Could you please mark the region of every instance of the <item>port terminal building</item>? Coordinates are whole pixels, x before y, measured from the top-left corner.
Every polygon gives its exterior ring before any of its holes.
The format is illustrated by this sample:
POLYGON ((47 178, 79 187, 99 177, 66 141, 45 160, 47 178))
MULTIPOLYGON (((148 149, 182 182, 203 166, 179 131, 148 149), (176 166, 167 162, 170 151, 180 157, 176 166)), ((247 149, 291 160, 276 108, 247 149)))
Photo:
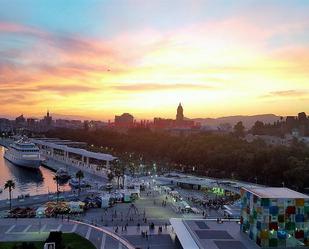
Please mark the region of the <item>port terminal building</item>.
POLYGON ((43 162, 46 166, 54 168, 57 163, 60 163, 64 165, 71 166, 84 171, 100 176, 106 177, 109 171, 111 166, 116 162, 117 158, 109 154, 95 152, 89 151, 85 149, 79 147, 84 147, 87 145, 82 142, 76 142, 68 140, 63 140, 51 138, 40 139, 36 138, 30 140, 34 143, 39 147, 41 153, 45 160, 43 162))

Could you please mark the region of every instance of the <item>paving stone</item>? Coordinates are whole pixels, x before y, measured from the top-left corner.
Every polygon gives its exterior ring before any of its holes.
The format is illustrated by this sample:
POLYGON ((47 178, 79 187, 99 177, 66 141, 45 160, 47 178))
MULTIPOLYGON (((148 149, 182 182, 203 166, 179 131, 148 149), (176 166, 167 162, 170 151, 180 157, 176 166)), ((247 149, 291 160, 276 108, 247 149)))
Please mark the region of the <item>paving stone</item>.
POLYGON ((18 224, 9 232, 11 233, 22 232, 29 226, 27 225, 19 225, 18 224))
POLYGON ((100 248, 102 240, 103 233, 100 231, 93 229, 92 228, 89 239, 97 248, 100 248))
POLYGON ((108 248, 118 249, 119 242, 112 238, 113 237, 107 236, 105 244, 105 248, 110 249, 108 248))
POLYGON ((88 226, 84 225, 78 225, 78 226, 75 232, 84 237, 86 236, 88 230, 88 226))

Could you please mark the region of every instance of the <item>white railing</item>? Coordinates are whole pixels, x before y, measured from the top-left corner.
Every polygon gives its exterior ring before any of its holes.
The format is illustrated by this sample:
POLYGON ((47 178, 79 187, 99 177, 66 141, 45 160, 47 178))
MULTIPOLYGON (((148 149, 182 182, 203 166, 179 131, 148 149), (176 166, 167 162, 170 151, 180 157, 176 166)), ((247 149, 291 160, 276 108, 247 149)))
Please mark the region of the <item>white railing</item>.
POLYGON ((112 232, 107 229, 101 227, 97 227, 93 225, 86 223, 78 221, 72 220, 72 223, 80 224, 85 225, 102 232, 105 233, 121 243, 122 245, 128 249, 135 249, 135 246, 134 246, 128 241, 122 237, 112 232))
POLYGON ((98 170, 97 168, 101 166, 95 164, 91 164, 87 165, 87 164, 81 161, 75 159, 69 158, 63 157, 65 156, 55 155, 56 154, 52 155, 48 154, 45 150, 41 151, 44 156, 50 160, 50 159, 64 164, 70 166, 80 169, 89 173, 106 177, 108 173, 108 171, 106 168, 102 168, 102 167, 98 170))

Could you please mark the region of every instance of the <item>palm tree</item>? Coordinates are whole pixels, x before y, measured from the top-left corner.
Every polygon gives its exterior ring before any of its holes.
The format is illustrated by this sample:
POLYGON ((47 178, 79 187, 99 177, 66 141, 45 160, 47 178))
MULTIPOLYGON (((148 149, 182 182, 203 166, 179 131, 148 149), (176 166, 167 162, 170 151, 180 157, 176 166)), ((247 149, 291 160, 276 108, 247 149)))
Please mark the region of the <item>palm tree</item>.
POLYGON ((12 207, 11 201, 12 197, 12 191, 15 187, 15 182, 13 180, 9 180, 5 183, 4 188, 4 189, 8 189, 9 191, 9 195, 10 207, 10 211, 12 207))
POLYGON ((120 189, 120 183, 121 171, 119 169, 115 169, 114 173, 117 178, 117 188, 120 189))
POLYGON ((84 179, 84 174, 80 169, 76 174, 76 178, 78 178, 79 182, 79 188, 78 195, 80 195, 80 190, 81 190, 80 186, 80 182, 83 177, 84 179))
POLYGON ((122 180, 122 188, 124 188, 125 173, 127 161, 121 160, 123 161, 118 160, 116 164, 114 166, 115 171, 114 173, 117 178, 118 185, 118 189, 120 189, 120 177, 122 180))
POLYGON ((56 181, 57 193, 57 202, 58 204, 59 196, 59 181, 60 179, 58 175, 55 175, 53 179, 54 180, 56 181))
POLYGON ((136 165, 133 161, 132 163, 129 163, 129 168, 130 172, 134 179, 135 176, 136 166, 136 165))

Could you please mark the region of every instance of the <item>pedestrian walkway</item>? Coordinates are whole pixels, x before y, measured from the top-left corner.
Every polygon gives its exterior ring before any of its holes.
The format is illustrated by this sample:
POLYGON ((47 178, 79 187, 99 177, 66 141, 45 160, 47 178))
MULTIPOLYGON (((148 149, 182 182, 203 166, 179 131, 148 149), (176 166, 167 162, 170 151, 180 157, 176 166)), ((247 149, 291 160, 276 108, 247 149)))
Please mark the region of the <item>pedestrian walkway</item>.
POLYGON ((1 219, 0 226, 0 241, 22 241, 45 240, 48 236, 49 232, 57 230, 67 233, 72 233, 74 232, 84 237, 90 241, 94 244, 96 248, 100 249, 119 248, 127 249, 131 249, 136 248, 124 238, 116 234, 109 229, 107 229, 76 221, 72 221, 52 219, 1 219))
MULTIPOLYGON (((12 207, 26 207, 44 204, 45 203, 49 201, 56 201, 57 199, 57 194, 55 193, 51 193, 49 194, 45 194, 35 195, 21 199, 15 198, 12 199, 12 207)), ((58 197, 59 200, 65 200, 69 201, 77 198, 77 197, 82 199, 89 195, 90 194, 88 190, 86 190, 81 192, 80 196, 78 197, 77 193, 72 192, 74 191, 69 191, 61 192, 58 197)), ((0 211, 3 210, 7 210, 9 207, 9 200, 0 200, 0 211)))

